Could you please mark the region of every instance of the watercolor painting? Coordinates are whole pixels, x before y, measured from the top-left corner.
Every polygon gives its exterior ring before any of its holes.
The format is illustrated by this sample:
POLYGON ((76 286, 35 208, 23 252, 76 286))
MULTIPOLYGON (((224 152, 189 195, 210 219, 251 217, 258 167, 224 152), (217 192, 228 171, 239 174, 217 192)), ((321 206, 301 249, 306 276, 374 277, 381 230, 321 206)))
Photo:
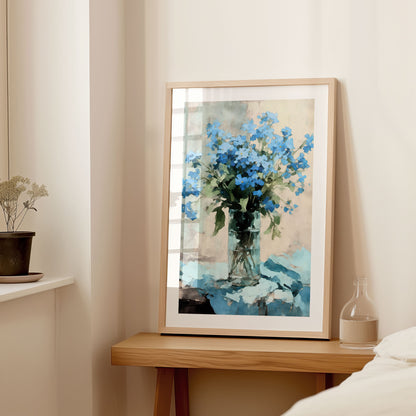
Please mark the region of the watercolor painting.
POLYGON ((328 160, 333 157, 332 149, 328 149, 328 133, 329 89, 325 82, 318 81, 316 85, 290 85, 290 81, 277 81, 275 85, 268 86, 261 82, 255 87, 175 88, 168 90, 169 119, 167 125, 167 142, 169 169, 165 174, 165 181, 168 185, 166 202, 168 207, 164 233, 166 264, 162 262, 161 327, 163 332, 213 334, 254 334, 283 333, 285 337, 296 333, 306 337, 327 335, 328 295, 330 240, 332 206, 327 202, 328 176, 328 160))
POLYGON ((180 294, 178 305, 179 313, 251 315, 308 316, 310 301, 310 273, 311 207, 314 135, 313 128, 314 100, 281 100, 277 101, 187 103, 185 110, 183 182, 182 196, 183 228, 181 241, 180 294), (197 250, 193 250, 195 238, 199 241, 197 250), (196 133, 196 126, 203 126, 203 131, 196 133))

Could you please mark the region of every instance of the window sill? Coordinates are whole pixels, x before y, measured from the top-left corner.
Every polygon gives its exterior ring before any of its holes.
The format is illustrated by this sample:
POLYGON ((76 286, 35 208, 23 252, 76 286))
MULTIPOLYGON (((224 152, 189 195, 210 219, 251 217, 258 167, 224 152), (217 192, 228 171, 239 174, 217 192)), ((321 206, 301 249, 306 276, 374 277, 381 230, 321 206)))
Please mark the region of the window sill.
POLYGON ((40 280, 36 282, 30 283, 4 283, 0 284, 0 302, 4 302, 38 293, 39 293, 54 289, 73 284, 74 282, 74 277, 45 277, 40 280))

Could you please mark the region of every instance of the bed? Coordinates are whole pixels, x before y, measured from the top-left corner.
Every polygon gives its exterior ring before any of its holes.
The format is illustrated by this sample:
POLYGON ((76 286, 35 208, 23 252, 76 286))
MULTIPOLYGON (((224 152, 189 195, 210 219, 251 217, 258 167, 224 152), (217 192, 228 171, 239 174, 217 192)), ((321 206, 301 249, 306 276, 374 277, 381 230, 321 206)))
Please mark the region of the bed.
POLYGON ((298 402, 282 416, 376 416, 416 416, 416 326, 388 336, 381 341, 374 350, 376 354, 375 358, 360 371, 353 374, 338 386, 302 400, 298 402))

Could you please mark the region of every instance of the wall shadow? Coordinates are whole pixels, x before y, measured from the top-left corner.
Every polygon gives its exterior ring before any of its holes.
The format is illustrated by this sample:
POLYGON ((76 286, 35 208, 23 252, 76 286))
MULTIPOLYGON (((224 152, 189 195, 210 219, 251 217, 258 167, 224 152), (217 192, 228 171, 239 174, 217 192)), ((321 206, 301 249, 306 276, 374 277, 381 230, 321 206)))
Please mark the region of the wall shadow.
POLYGON ((332 321, 332 337, 339 337, 339 317, 342 307, 353 294, 353 280, 358 276, 368 276, 367 246, 362 209, 362 199, 360 194, 355 155, 357 151, 354 147, 348 103, 347 87, 340 79, 338 85, 336 143, 336 163, 335 200, 333 262, 332 321))

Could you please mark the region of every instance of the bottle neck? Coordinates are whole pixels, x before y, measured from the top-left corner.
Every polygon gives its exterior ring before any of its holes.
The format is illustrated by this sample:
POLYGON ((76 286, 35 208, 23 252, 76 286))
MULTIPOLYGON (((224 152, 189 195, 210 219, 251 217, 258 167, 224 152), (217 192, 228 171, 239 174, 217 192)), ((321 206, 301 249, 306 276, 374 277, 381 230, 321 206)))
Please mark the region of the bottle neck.
POLYGON ((367 279, 363 278, 362 279, 358 279, 354 282, 355 286, 355 293, 356 297, 365 296, 367 296, 367 279))

